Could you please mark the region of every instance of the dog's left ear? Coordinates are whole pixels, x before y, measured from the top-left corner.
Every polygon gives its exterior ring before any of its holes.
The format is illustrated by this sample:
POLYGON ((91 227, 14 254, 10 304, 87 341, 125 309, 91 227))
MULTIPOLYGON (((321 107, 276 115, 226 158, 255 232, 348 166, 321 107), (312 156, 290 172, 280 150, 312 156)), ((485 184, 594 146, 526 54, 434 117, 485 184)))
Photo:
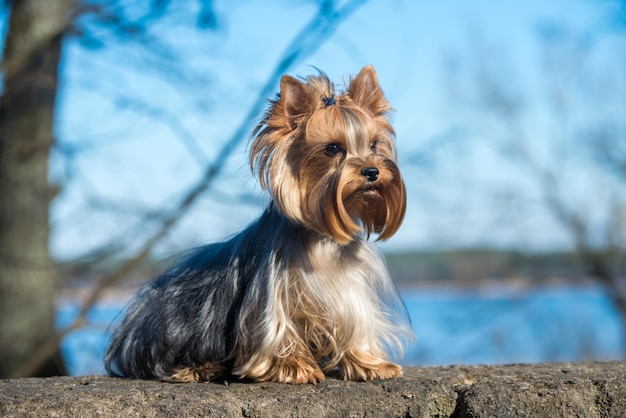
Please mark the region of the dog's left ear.
POLYGON ((372 65, 363 68, 355 78, 351 79, 348 89, 348 94, 357 105, 370 111, 375 116, 379 116, 391 111, 391 107, 385 97, 383 92, 378 83, 377 75, 372 65))

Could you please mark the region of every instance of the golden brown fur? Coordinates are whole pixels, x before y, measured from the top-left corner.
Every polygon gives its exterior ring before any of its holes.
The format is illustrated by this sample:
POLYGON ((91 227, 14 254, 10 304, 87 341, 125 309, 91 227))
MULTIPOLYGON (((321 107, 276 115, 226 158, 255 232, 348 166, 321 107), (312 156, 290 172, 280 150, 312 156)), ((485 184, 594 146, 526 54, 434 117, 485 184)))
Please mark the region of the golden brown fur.
POLYGON ((281 94, 259 128, 251 149, 251 164, 258 173, 262 187, 269 189, 278 208, 292 220, 301 223, 320 234, 332 236, 338 243, 345 244, 363 229, 368 236, 373 232, 379 234, 379 239, 387 239, 395 233, 401 224, 405 213, 405 188, 396 164, 396 149, 393 141, 394 131, 387 118, 391 108, 378 84, 377 77, 372 67, 366 67, 353 79, 345 93, 334 97, 336 104, 327 107, 322 99, 334 96, 334 87, 325 76, 309 77, 304 84, 289 76, 284 76, 281 82, 281 94), (363 167, 377 167, 382 175, 371 189, 360 172, 363 167), (323 152, 325 147, 334 142, 345 151, 344 158, 329 158, 323 152))

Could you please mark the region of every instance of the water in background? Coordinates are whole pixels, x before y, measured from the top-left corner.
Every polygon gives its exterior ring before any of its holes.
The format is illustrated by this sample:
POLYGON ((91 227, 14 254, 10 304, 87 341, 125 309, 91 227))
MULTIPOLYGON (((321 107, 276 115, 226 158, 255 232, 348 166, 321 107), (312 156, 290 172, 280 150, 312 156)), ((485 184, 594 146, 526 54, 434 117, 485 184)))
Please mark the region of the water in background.
MULTIPOLYGON (((601 290, 589 287, 581 288, 558 287, 523 291, 499 290, 462 291, 449 289, 428 289, 406 290, 401 292, 412 320, 417 339, 400 362, 405 365, 490 364, 621 359, 626 344, 622 339, 620 319, 608 296, 601 290)), ((61 344, 70 375, 104 374, 102 360, 108 337, 109 324, 118 317, 123 306, 109 305, 97 305, 89 314, 90 325, 67 336, 61 344)), ((60 328, 70 323, 78 312, 78 304, 66 299, 60 304, 57 323, 60 328)))

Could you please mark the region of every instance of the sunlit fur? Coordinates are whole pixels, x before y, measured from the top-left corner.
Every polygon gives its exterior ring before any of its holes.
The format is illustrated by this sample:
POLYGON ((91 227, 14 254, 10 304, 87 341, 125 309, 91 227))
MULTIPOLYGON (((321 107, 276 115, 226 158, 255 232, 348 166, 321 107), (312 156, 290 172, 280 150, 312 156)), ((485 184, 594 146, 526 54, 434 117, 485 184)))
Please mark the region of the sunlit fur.
POLYGON ((405 188, 397 165, 393 129, 388 119, 390 107, 381 90, 373 67, 366 67, 350 82, 345 91, 338 91, 323 73, 300 80, 284 75, 279 96, 271 104, 254 133, 249 160, 263 187, 269 191, 273 200, 258 220, 226 242, 208 245, 195 250, 139 292, 116 329, 105 357, 105 366, 111 375, 179 382, 207 381, 232 377, 290 383, 318 383, 330 372, 349 380, 366 380, 401 376, 401 367, 389 361, 390 353, 400 354, 411 333, 407 314, 380 256, 367 239, 372 233, 385 240, 397 231, 405 214, 405 188))
POLYGON ((258 172, 262 186, 268 188, 279 209, 291 220, 323 235, 329 235, 342 245, 352 240, 364 229, 368 236, 373 232, 380 234, 379 239, 387 239, 396 232, 403 220, 405 211, 405 188, 395 161, 394 131, 387 117, 391 109, 379 86, 373 69, 367 66, 349 85, 347 92, 340 94, 335 93, 333 84, 323 75, 308 78, 304 84, 286 75, 281 82, 281 93, 257 129, 251 152, 251 163, 258 172), (377 182, 369 182, 360 172, 365 167, 375 167, 381 172, 377 182), (345 152, 330 159, 324 151, 329 144, 338 144, 345 152), (336 105, 326 106, 321 98, 335 97, 336 105))

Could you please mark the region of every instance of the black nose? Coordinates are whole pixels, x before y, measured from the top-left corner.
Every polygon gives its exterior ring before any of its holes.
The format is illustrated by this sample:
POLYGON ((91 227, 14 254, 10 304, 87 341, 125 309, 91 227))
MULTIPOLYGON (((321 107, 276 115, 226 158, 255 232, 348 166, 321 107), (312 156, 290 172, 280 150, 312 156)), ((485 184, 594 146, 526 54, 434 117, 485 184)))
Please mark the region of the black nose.
POLYGON ((375 167, 366 167, 361 170, 361 174, 365 176, 366 177, 368 181, 376 181, 378 177, 379 173, 379 170, 375 167))

